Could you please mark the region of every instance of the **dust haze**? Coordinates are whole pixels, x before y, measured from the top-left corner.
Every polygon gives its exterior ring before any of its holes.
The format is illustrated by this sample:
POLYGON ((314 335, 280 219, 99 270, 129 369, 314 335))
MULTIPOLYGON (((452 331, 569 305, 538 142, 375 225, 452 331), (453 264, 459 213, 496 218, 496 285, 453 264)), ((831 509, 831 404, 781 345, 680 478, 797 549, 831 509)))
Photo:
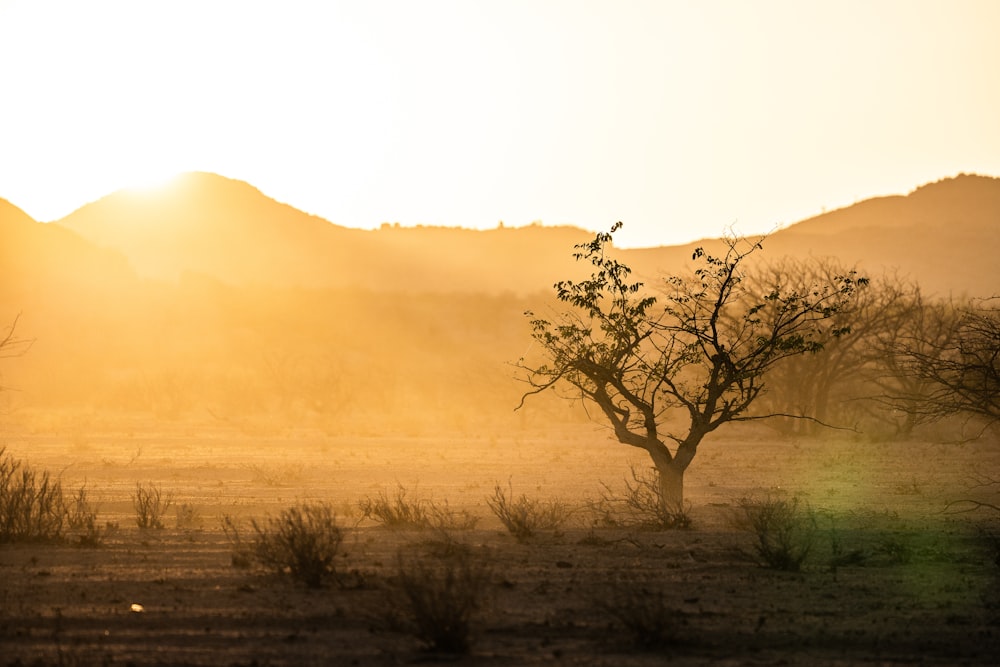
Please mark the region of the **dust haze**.
MULTIPOLYGON (((773 232, 762 242, 769 267, 848 267, 869 277, 874 287, 850 321, 853 335, 777 369, 755 408, 761 413, 808 414, 822 421, 782 418, 726 425, 706 438, 686 478, 684 526, 650 526, 626 500, 642 490, 650 458, 620 443, 600 412, 563 388, 536 395, 515 411, 528 387, 518 375, 517 360, 538 358, 526 312, 559 312, 552 284, 588 276, 573 247, 593 240, 592 231, 541 225, 484 231, 386 224, 371 232, 344 228, 275 201, 254 187, 213 174, 188 173, 158 191, 121 190, 54 222, 39 222, 0 199, 0 446, 8 460, 60 484, 68 506, 82 488, 92 523, 67 520, 56 538, 0 543, 0 652, 9 664, 393 664, 454 659, 494 664, 993 664, 997 649, 997 433, 981 415, 962 412, 918 419, 888 398, 890 370, 869 354, 903 319, 887 325, 889 312, 955 313, 997 295, 995 252, 1000 245, 1000 179, 964 174, 917 188, 907 195, 865 201, 773 232), (330 507, 340 530, 330 576, 314 589, 294 576, 295 568, 270 568, 251 547, 292 507, 330 507), (406 584, 461 586, 475 594, 466 642, 451 646, 423 631, 406 584), (753 507, 796 509, 809 530, 800 568, 772 568, 757 548, 753 507), (157 489, 164 494, 162 526, 137 526, 137 489, 157 489), (504 514, 538 515, 540 524, 518 535, 504 514), (434 584, 434 573, 449 568, 462 584, 434 584)), ((652 285, 661 275, 691 270, 693 246, 612 250, 635 276, 652 285)))

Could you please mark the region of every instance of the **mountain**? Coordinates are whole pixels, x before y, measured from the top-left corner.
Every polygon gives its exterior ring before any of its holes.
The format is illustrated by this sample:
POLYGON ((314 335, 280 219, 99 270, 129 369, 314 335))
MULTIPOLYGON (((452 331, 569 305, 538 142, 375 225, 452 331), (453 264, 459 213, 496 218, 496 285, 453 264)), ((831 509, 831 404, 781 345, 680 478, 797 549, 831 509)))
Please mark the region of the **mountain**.
POLYGON ((0 199, 0 230, 6 231, 20 226, 24 226, 35 222, 28 214, 10 202, 4 199, 0 199))
POLYGON ((917 187, 907 196, 898 195, 874 198, 800 222, 788 229, 796 232, 829 236, 853 231, 860 232, 870 229, 904 229, 916 227, 939 228, 943 225, 960 227, 965 230, 987 233, 997 231, 998 216, 1000 216, 1000 178, 966 174, 917 187))
MULTIPOLYGON (((524 294, 549 289, 556 280, 580 276, 586 268, 572 261, 573 245, 591 240, 592 233, 576 228, 534 226, 485 230, 385 225, 375 232, 342 227, 273 200, 249 184, 213 174, 196 172, 180 176, 168 187, 157 191, 123 190, 89 204, 56 223, 99 245, 122 251, 140 276, 175 281, 188 272, 206 275, 229 284, 319 287, 361 287, 375 291, 493 293, 510 292, 524 294)), ((999 289, 993 256, 1000 245, 1000 179, 964 174, 919 187, 909 194, 871 199, 782 228, 765 239, 765 257, 773 261, 786 257, 828 256, 873 275, 890 272, 919 281, 929 295, 992 294, 999 289)), ((620 256, 641 276, 649 280, 687 264, 696 243, 683 246, 620 250, 620 256)))
MULTIPOLYGON (((870 199, 808 219, 773 232, 764 239, 761 260, 780 262, 784 258, 831 258, 848 268, 854 267, 871 277, 887 274, 918 282, 925 294, 936 296, 987 296, 1000 293, 1000 271, 995 261, 1000 242, 1000 178, 961 174, 919 187, 909 194, 870 199)), ((689 263, 693 249, 699 245, 718 251, 721 247, 719 240, 707 240, 681 246, 622 251, 622 255, 639 276, 650 278, 689 263)))
POLYGON ((360 233, 330 223, 264 196, 260 191, 246 183, 207 173, 186 173, 159 189, 124 189, 84 206, 56 223, 74 231, 97 245, 119 249, 127 256, 137 272, 144 277, 175 280, 185 272, 201 273, 239 284, 311 284, 342 281, 346 273, 344 263, 352 254, 347 248, 355 242, 360 233))
POLYGON ((4 304, 10 304, 16 309, 40 292, 53 291, 68 297, 90 290, 99 290, 108 285, 119 284, 135 279, 125 257, 115 250, 100 249, 69 229, 37 222, 18 207, 5 200, 0 199, 0 289, 4 304))
POLYGON ((768 251, 801 256, 805 254, 837 257, 848 263, 853 262, 872 275, 889 270, 919 282, 925 293, 941 296, 987 296, 1000 293, 1000 270, 995 259, 1000 245, 1000 178, 963 174, 917 188, 908 195, 876 198, 806 220, 774 234, 767 242, 768 251))
POLYGON ((141 276, 174 282, 187 272, 203 274, 233 285, 263 285, 317 287, 361 287, 382 291, 524 292, 544 288, 564 276, 572 245, 589 239, 589 233, 571 228, 534 227, 523 231, 504 229, 481 231, 430 227, 406 228, 388 225, 375 232, 342 227, 271 199, 249 184, 210 173, 195 172, 178 176, 169 186, 156 190, 122 190, 85 206, 56 223, 101 246, 121 250, 141 276))

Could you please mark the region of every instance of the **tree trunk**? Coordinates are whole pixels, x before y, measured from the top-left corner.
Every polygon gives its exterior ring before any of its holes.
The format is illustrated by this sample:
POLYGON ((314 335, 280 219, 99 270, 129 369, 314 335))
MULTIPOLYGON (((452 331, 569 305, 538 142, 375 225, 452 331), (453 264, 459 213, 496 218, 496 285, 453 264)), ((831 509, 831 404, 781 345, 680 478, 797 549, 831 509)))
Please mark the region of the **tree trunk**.
POLYGON ((670 513, 678 513, 683 511, 683 480, 684 470, 673 461, 668 464, 656 466, 659 477, 660 491, 665 510, 670 513))
POLYGON ((652 448, 648 450, 658 473, 661 498, 665 510, 669 513, 682 513, 684 509, 683 479, 684 473, 696 454, 698 445, 705 434, 705 430, 692 430, 685 441, 680 444, 673 457, 666 453, 666 449, 652 448))

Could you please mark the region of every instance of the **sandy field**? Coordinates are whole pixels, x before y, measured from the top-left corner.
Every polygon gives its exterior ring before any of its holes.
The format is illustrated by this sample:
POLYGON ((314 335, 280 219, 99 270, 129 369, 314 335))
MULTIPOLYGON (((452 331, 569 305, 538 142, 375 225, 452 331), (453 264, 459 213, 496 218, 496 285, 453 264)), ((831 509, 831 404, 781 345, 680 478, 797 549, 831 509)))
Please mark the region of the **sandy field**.
POLYGON ((99 547, 67 543, 0 545, 0 665, 378 665, 423 664, 526 665, 994 665, 1000 655, 1000 575, 993 536, 1000 532, 996 512, 956 512, 964 498, 997 503, 997 488, 980 483, 1000 477, 1000 450, 991 439, 962 444, 874 443, 852 438, 780 439, 769 428, 733 429, 704 443, 685 480, 692 524, 688 530, 656 531, 602 524, 590 507, 608 487, 618 490, 631 465, 645 466, 642 455, 614 442, 599 428, 508 438, 363 438, 283 431, 257 433, 194 426, 62 433, 5 430, 0 438, 9 453, 60 478, 68 492, 85 485, 106 531, 99 547), (234 562, 234 548, 221 527, 225 515, 240 524, 274 515, 296 503, 329 502, 345 532, 336 567, 340 583, 313 590, 286 577, 234 562), (413 631, 397 578, 400 562, 446 563, 453 550, 477 565, 483 581, 467 655, 430 651, 413 631), (754 535, 738 525, 740 498, 797 499, 815 521, 814 545, 800 572, 762 568, 752 557, 754 535), (475 527, 444 531, 388 528, 363 518, 358 502, 403 488, 412 497, 479 517, 475 527), (485 502, 498 483, 535 501, 562 503, 567 518, 563 526, 519 542, 507 532, 485 502), (173 498, 162 530, 137 528, 131 499, 137 483, 157 485, 173 498), (646 608, 665 624, 655 643, 642 642, 624 624, 630 610, 646 608))

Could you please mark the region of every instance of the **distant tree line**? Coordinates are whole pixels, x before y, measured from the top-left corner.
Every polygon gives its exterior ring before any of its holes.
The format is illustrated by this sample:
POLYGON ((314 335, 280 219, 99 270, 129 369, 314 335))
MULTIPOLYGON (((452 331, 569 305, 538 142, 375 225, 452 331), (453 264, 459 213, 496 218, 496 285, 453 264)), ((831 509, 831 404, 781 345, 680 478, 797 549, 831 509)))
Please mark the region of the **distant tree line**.
MULTIPOLYGON (((820 355, 792 359, 772 371, 769 378, 771 390, 763 403, 769 410, 813 415, 817 421, 779 420, 782 431, 816 434, 827 424, 854 429, 874 439, 906 439, 919 427, 946 422, 955 439, 978 435, 1000 420, 1000 312, 996 298, 930 299, 923 294, 918 283, 889 274, 872 280, 849 307, 834 315, 834 320, 851 327, 851 335, 827 340, 820 355)), ((824 271, 834 270, 828 265, 821 265, 824 271)))

